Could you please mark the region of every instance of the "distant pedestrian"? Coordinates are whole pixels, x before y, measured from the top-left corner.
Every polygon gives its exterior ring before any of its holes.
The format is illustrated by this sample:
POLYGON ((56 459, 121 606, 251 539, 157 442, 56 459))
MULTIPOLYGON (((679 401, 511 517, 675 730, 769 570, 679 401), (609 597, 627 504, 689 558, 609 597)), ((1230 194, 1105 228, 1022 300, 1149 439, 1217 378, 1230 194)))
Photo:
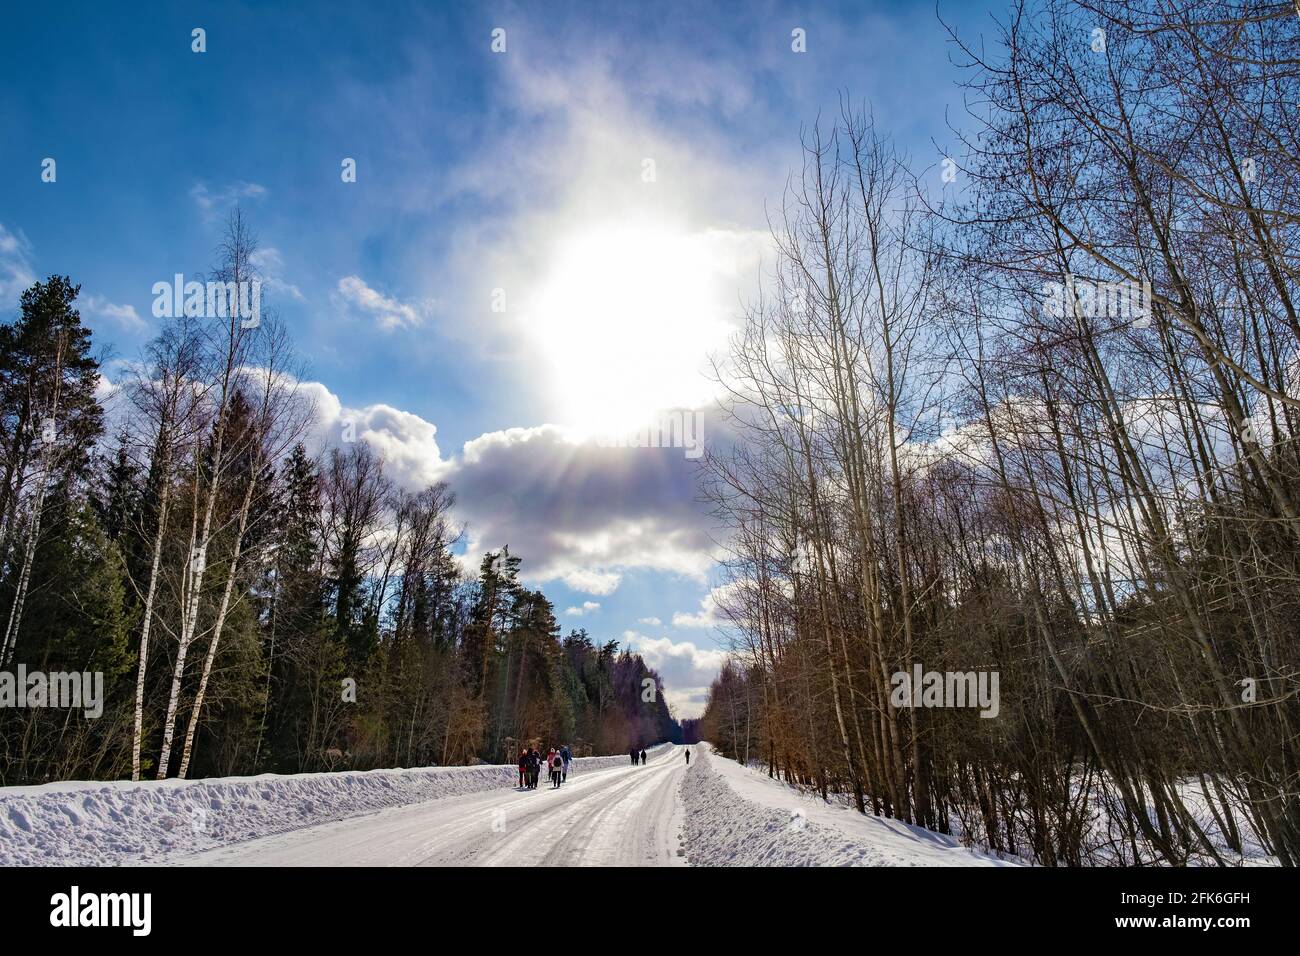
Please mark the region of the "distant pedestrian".
POLYGON ((638 751, 634 748, 630 751, 631 765, 636 766, 638 762, 638 751))
POLYGON ((551 759, 550 770, 553 789, 560 787, 562 780, 563 760, 558 751, 553 751, 551 759))
POLYGON ((647 756, 645 751, 641 750, 639 755, 640 757, 640 761, 641 765, 646 765, 647 756))
POLYGON ((572 758, 572 754, 568 744, 562 746, 561 751, 561 755, 563 763, 562 774, 562 782, 567 782, 567 774, 572 758))
POLYGON ((689 766, 690 760, 690 752, 688 748, 685 752, 685 757, 686 765, 689 766))
POLYGON ((541 761, 541 754, 533 747, 529 753, 529 779, 528 789, 536 789, 538 784, 541 761))
POLYGON ((518 758, 518 787, 522 789, 527 785, 528 773, 528 752, 526 748, 520 751, 518 758))

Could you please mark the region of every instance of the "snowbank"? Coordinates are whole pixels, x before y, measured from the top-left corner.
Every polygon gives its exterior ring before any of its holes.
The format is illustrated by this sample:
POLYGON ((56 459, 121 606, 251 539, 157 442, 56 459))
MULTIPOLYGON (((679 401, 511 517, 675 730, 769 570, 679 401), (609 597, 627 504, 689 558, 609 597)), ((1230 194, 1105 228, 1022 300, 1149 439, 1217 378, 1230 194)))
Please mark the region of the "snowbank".
MULTIPOLYGON (((66 782, 0 789, 0 865, 111 865, 158 862, 175 853, 200 851, 392 807, 512 786, 516 780, 515 766, 479 766, 218 778, 194 781, 126 782, 66 782)), ((627 765, 628 756, 576 758, 569 773, 582 773, 627 765)), ((654 755, 670 744, 648 749, 654 755)))
POLYGON ((989 866, 1022 865, 966 849, 950 837, 892 820, 858 814, 853 809, 825 805, 817 796, 802 793, 761 773, 709 752, 707 743, 691 749, 693 759, 682 784, 687 858, 692 865, 719 866, 989 866))
MULTIPOLYGON (((1141 835, 1136 838, 1138 853, 1136 860, 1132 853, 1133 840, 1124 823, 1126 815, 1118 804, 1113 784, 1107 796, 1100 779, 1094 778, 1088 794, 1088 820, 1083 837, 1082 855, 1085 865, 1124 866, 1169 865, 1141 835)), ((1198 779, 1188 778, 1176 782, 1179 797, 1187 811, 1210 840, 1223 862, 1229 866, 1281 866, 1279 858, 1269 854, 1250 827, 1248 810, 1232 780, 1223 780, 1223 789, 1229 795, 1232 816, 1239 830, 1241 851, 1233 850, 1220 826, 1221 816, 1217 818, 1198 779)), ((1191 850, 1186 866, 1216 866, 1219 861, 1198 844, 1191 850)), ((1150 793, 1144 793, 1146 814, 1154 823, 1158 818, 1150 793)), ((1082 790, 1077 784, 1071 789, 1077 801, 1082 790)))

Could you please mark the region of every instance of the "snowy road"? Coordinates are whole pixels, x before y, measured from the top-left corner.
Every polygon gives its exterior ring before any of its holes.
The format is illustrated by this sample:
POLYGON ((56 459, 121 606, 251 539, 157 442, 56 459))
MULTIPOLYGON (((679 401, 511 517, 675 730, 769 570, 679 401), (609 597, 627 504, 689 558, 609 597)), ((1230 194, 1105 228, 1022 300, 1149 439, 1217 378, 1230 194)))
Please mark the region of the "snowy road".
POLYGON ((680 787, 686 767, 682 747, 672 746, 650 758, 645 766, 574 772, 559 790, 550 790, 544 778, 536 791, 503 789, 394 808, 172 859, 173 863, 186 865, 319 866, 447 865, 506 866, 565 865, 684 865, 680 787))

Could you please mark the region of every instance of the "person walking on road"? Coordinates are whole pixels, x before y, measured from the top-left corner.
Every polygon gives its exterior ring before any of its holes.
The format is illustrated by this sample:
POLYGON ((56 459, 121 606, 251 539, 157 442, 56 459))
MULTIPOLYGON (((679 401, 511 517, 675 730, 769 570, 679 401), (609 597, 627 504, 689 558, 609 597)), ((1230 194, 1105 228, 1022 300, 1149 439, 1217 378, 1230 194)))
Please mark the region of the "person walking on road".
POLYGON ((567 774, 572 758, 571 750, 567 744, 561 747, 561 755, 563 764, 562 773, 562 782, 567 782, 567 774))
POLYGON ((520 751, 518 758, 518 788, 522 789, 526 787, 528 779, 528 752, 526 748, 520 751))
POLYGON ((541 755, 534 747, 529 754, 529 789, 536 789, 538 784, 539 774, 541 762, 541 755))
POLYGON ((685 752, 685 757, 686 765, 689 766, 690 760, 690 752, 688 748, 685 752))
POLYGON ((630 750, 631 764, 634 766, 636 766, 638 762, 638 751, 634 748, 630 750))
POLYGON ((551 759, 551 769, 552 789, 558 789, 561 785, 561 779, 563 767, 563 759, 558 751, 553 751, 551 759))
POLYGON ((643 767, 646 763, 647 757, 645 750, 641 750, 639 755, 640 757, 640 762, 643 767))

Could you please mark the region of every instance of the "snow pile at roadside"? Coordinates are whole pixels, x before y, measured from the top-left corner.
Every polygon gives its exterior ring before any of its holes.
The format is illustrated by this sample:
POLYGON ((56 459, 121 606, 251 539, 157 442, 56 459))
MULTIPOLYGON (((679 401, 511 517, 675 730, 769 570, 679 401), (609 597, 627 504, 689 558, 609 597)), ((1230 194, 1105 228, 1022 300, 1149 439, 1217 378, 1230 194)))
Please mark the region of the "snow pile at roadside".
MULTIPOLYGON (((203 850, 397 806, 513 786, 517 779, 515 766, 476 766, 218 778, 194 781, 126 782, 66 782, 0 789, 0 865, 108 865, 157 861, 174 853, 203 850)), ((626 755, 575 759, 570 774, 624 766, 630 761, 626 755)), ((647 749, 648 756, 670 745, 647 749)))
POLYGON ((852 809, 825 805, 817 796, 802 793, 761 773, 709 752, 707 743, 692 749, 693 760, 682 784, 685 819, 684 832, 689 863, 699 866, 993 866, 1020 865, 967 849, 948 836, 893 820, 858 814, 852 809))

